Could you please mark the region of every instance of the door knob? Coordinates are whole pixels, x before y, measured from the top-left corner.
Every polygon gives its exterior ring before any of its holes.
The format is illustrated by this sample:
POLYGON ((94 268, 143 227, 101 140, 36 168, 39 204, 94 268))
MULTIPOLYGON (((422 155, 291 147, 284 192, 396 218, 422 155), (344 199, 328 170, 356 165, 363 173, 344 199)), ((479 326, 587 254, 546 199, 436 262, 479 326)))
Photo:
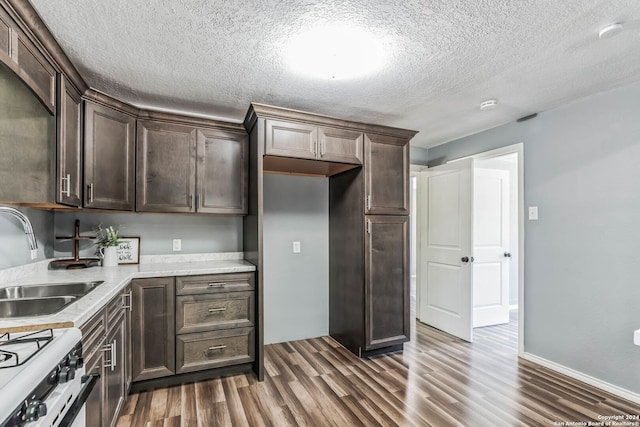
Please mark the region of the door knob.
POLYGON ((504 255, 504 257, 510 258, 511 257, 511 253, 507 252, 505 252, 504 255))
POLYGON ((461 260, 464 264, 465 263, 469 262, 469 257, 465 256, 461 258, 461 260))

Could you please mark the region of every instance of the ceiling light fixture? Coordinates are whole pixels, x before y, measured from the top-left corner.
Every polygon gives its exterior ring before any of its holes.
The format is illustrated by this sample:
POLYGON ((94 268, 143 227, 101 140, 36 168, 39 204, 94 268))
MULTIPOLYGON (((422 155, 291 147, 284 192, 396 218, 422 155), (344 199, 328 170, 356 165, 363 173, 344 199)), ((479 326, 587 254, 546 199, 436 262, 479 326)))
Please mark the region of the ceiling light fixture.
POLYGON ((286 53, 288 62, 293 70, 300 74, 318 78, 333 80, 342 80, 358 78, 378 71, 384 64, 388 51, 383 40, 369 32, 352 25, 344 24, 330 24, 316 27, 301 33, 291 39, 286 53))
POLYGON ((486 110, 490 110, 496 108, 499 102, 495 99, 490 99, 484 101, 480 103, 480 110, 484 111, 486 110))
POLYGON ((598 36, 599 39, 603 39, 610 38, 620 33, 623 29, 623 23, 619 23, 615 22, 617 23, 612 23, 607 25, 600 29, 598 36))

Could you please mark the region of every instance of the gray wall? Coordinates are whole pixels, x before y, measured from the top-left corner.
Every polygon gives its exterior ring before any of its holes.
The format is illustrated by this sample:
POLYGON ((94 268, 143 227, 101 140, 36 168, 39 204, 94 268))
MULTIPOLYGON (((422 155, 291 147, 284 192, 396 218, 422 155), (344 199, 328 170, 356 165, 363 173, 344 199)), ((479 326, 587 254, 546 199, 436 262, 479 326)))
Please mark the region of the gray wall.
POLYGON ((266 344, 328 335, 328 230, 328 179, 310 177, 264 174, 264 331, 266 344), (296 254, 292 252, 292 241, 301 241, 301 253, 296 254))
POLYGON ((417 165, 427 165, 428 161, 428 150, 424 148, 410 146, 410 163, 417 165))
POLYGON ((448 160, 524 141, 524 164, 525 206, 539 206, 539 221, 525 221, 525 351, 634 392, 640 394, 640 347, 633 345, 632 332, 640 327, 640 285, 637 266, 640 246, 640 83, 588 97, 563 107, 539 114, 537 118, 520 123, 512 123, 433 148, 429 150, 430 167, 448 160))
MULTIPOLYGON (((142 255, 165 254, 180 254, 218 252, 242 252, 242 218, 233 216, 225 217, 206 215, 131 213, 78 213, 56 212, 55 217, 55 236, 72 236, 76 217, 80 222, 80 233, 88 235, 95 234, 91 231, 100 224, 107 226, 119 226, 121 236, 141 237, 140 251, 142 255), (172 242, 174 238, 182 239, 182 252, 172 252, 172 242)), ((61 257, 71 256, 73 247, 70 241, 57 240, 55 244, 55 257, 61 257)), ((93 242, 81 242, 81 255, 86 256, 93 256, 95 251, 93 242)))
POLYGON ((22 212, 30 219, 38 242, 38 256, 36 260, 31 260, 28 242, 21 224, 18 219, 6 214, 0 214, 0 269, 8 268, 26 264, 47 258, 53 257, 53 233, 54 215, 52 212, 26 208, 17 208, 22 212))

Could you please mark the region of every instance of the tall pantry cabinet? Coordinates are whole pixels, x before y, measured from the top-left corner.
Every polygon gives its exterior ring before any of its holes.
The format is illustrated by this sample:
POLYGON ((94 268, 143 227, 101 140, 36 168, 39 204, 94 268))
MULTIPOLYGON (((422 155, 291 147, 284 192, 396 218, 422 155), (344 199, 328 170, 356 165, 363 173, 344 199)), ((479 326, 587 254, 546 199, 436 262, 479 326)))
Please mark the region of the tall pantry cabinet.
POLYGON ((256 338, 256 368, 259 378, 263 376, 262 359, 263 215, 264 192, 263 173, 268 172, 319 176, 329 179, 329 334, 352 352, 362 357, 400 349, 409 338, 409 142, 416 132, 384 126, 346 121, 335 118, 253 103, 243 123, 249 134, 249 184, 248 215, 244 218, 243 245, 246 259, 257 266, 256 300, 258 323, 256 338))

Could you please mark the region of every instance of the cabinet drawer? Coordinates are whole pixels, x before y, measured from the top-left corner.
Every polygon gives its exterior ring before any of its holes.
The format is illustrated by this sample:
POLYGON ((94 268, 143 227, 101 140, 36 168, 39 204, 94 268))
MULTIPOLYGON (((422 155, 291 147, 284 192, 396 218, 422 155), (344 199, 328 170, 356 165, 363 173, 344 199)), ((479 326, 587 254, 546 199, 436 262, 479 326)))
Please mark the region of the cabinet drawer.
POLYGON ((102 309, 97 313, 93 317, 80 327, 82 338, 83 352, 85 360, 89 359, 103 344, 105 331, 105 322, 104 309, 102 309))
POLYGON ((252 327, 254 320, 254 292, 231 292, 229 293, 218 293, 199 295, 178 296, 176 302, 176 334, 242 327, 252 327))
POLYGON ((184 295, 221 292, 252 291, 254 288, 254 277, 253 273, 242 273, 238 274, 225 274, 213 275, 185 276, 176 278, 176 295, 184 295))
POLYGON ((237 328, 227 330, 179 335, 176 339, 177 372, 182 373, 252 362, 254 358, 254 328, 237 328))

